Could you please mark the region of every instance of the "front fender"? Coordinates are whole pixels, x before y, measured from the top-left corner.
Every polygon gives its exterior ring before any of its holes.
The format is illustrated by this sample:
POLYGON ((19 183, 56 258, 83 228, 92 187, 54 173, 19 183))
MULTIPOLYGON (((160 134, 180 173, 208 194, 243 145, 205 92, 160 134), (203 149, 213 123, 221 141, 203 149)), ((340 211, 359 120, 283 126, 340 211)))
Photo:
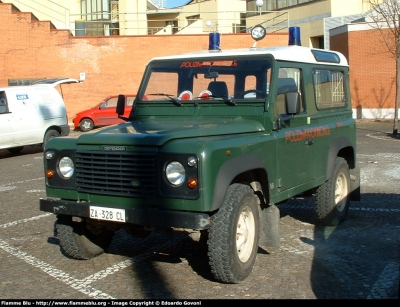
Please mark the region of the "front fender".
POLYGON ((266 173, 266 169, 264 164, 258 156, 254 155, 247 155, 235 158, 223 164, 219 170, 217 174, 216 183, 214 189, 211 211, 218 209, 222 204, 227 190, 233 179, 238 175, 244 172, 255 169, 264 169, 266 173))

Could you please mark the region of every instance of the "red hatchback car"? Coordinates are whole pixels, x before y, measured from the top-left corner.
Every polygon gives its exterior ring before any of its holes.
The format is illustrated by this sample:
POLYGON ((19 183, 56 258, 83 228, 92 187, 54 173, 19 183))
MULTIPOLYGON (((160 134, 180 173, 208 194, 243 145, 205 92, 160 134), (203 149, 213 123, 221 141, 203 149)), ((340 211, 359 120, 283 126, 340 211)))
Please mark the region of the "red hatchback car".
MULTIPOLYGON (((95 106, 89 109, 80 112, 74 115, 73 120, 74 125, 75 129, 79 128, 82 132, 86 132, 91 130, 96 127, 105 126, 116 124, 125 122, 119 118, 116 112, 116 108, 118 97, 118 95, 113 95, 108 97, 101 102, 95 106)), ((130 112, 132 108, 133 102, 136 95, 125 95, 125 111, 124 116, 128 117, 130 112)))

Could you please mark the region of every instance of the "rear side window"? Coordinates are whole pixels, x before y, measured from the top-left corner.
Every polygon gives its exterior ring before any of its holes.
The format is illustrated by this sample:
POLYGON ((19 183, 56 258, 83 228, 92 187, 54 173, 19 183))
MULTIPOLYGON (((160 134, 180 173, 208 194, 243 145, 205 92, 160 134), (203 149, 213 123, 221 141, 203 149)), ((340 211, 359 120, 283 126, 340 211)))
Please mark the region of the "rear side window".
POLYGON ((5 92, 1 91, 0 94, 0 114, 4 113, 8 113, 8 109, 6 97, 5 92))
POLYGON ((313 80, 315 92, 315 98, 316 104, 318 109, 337 108, 341 108, 347 106, 346 96, 344 84, 344 72, 335 70, 323 69, 319 69, 314 71, 313 76, 313 80))
POLYGON ((133 102, 135 98, 134 96, 127 96, 126 99, 126 106, 132 106, 133 104, 133 102))
POLYGON ((115 97, 110 98, 105 104, 103 104, 104 107, 109 108, 115 108, 117 104, 117 99, 119 98, 115 97))

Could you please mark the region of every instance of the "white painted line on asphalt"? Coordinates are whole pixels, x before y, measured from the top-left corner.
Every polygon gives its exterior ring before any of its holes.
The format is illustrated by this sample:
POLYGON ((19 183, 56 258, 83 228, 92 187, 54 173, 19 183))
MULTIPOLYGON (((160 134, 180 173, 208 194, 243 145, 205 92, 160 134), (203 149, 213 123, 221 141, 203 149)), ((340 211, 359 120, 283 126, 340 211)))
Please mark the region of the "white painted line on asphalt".
POLYGON ((80 292, 85 294, 94 299, 115 299, 115 298, 106 293, 94 288, 89 285, 89 282, 97 280, 93 278, 90 281, 86 278, 82 280, 76 279, 72 277, 67 273, 52 266, 20 250, 9 245, 6 241, 0 240, 0 248, 12 255, 39 269, 61 282, 80 292))
POLYGON ((41 193, 46 191, 44 190, 28 190, 25 192, 30 193, 39 193, 37 192, 41 193))
POLYGON ((11 190, 16 189, 16 186, 0 186, 0 192, 5 191, 7 191, 11 190))
POLYGON ((7 184, 1 185, 0 186, 0 192, 5 191, 16 189, 16 185, 23 184, 28 182, 40 180, 44 180, 44 177, 39 177, 41 178, 28 179, 28 180, 13 182, 7 184))
POLYGON ((32 217, 30 218, 23 219, 16 221, 15 221, 1 225, 0 224, 0 228, 5 228, 16 225, 30 221, 39 219, 53 214, 51 213, 47 213, 42 215, 32 217))
MULTIPOLYGON (((397 284, 394 288, 395 283, 399 281, 399 264, 394 262, 389 262, 384 269, 372 287, 366 299, 387 299, 389 294, 388 289, 397 288, 397 284)), ((343 280, 343 272, 350 272, 352 269, 350 264, 339 257, 332 254, 329 258, 329 262, 324 263, 324 267, 328 270, 339 280, 343 280), (340 269, 337 268, 336 263, 340 263, 341 265, 340 269)), ((302 240, 305 244, 301 244, 301 250, 292 246, 285 248, 285 246, 281 246, 280 249, 296 254, 303 254, 307 252, 309 253, 313 250, 305 250, 307 247, 307 245, 312 246, 313 249, 318 250, 320 244, 316 243, 311 239, 302 240), (311 243, 307 243, 308 240, 311 243)), ((305 232, 303 237, 307 238, 305 232)), ((310 239, 313 236, 309 236, 310 239)), ((321 244, 325 245, 325 243, 321 244)))
MULTIPOLYGON (((376 208, 358 207, 354 207, 354 205, 350 205, 348 210, 353 211, 360 211, 377 212, 396 213, 400 212, 400 207, 399 209, 395 208, 376 208)), ((299 204, 282 204, 277 207, 280 208, 286 207, 293 208, 303 208, 301 209, 312 211, 310 210, 315 210, 315 208, 310 206, 306 206, 301 203, 297 203, 299 204)), ((367 201, 362 201, 365 202, 367 201)), ((356 201, 355 204, 357 203, 356 201)))
POLYGON ((388 136, 381 135, 381 136, 369 134, 366 134, 367 137, 369 137, 382 140, 387 140, 398 141, 398 138, 396 138, 388 136))
POLYGON ((398 274, 399 270, 399 266, 398 264, 393 262, 389 262, 386 266, 373 286, 368 296, 367 295, 367 299, 380 299, 384 298, 387 294, 385 289, 389 289, 393 287, 392 286, 396 281, 398 274))
POLYGON ((44 180, 44 177, 40 177, 40 178, 27 179, 27 180, 12 182, 14 183, 10 183, 10 185, 19 184, 28 182, 40 180, 44 180))
POLYGON ((400 212, 400 209, 395 209, 371 208, 359 207, 361 208, 355 207, 355 208, 350 206, 349 209, 349 210, 360 211, 378 212, 383 212, 392 213, 390 212, 396 213, 400 212))
MULTIPOLYGON (((89 291, 85 289, 93 289, 88 287, 92 283, 115 273, 132 265, 134 260, 129 259, 113 265, 103 270, 89 276, 81 280, 74 279, 67 274, 46 264, 42 261, 38 260, 24 252, 12 247, 6 242, 0 240, 0 248, 2 248, 11 254, 24 260, 32 265, 41 269, 50 275, 63 282, 69 285, 73 288, 89 295, 94 298, 105 299, 109 299, 113 297, 99 291, 89 291), (55 276, 61 272, 60 277, 55 276)), ((0 225, 0 228, 5 228, 45 217, 53 214, 51 213, 47 213, 45 214, 8 223, 0 225)))
POLYGON ((132 265, 135 262, 131 259, 129 259, 116 264, 103 270, 89 276, 81 280, 81 283, 86 285, 104 278, 115 273, 132 265))

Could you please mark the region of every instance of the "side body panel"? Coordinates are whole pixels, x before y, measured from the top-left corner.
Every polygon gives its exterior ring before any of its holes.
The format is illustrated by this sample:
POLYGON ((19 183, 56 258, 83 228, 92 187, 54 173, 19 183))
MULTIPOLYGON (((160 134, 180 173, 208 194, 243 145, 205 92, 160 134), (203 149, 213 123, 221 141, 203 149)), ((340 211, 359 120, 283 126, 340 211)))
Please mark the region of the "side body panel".
POLYGON ((38 87, 22 86, 20 87, 14 87, 2 88, 6 96, 8 109, 8 113, 1 113, 1 131, 0 129, 1 139, 0 148, 7 148, 37 144, 41 144, 46 131, 51 127, 59 127, 68 125, 65 105, 62 98, 55 88, 49 87, 38 87))

